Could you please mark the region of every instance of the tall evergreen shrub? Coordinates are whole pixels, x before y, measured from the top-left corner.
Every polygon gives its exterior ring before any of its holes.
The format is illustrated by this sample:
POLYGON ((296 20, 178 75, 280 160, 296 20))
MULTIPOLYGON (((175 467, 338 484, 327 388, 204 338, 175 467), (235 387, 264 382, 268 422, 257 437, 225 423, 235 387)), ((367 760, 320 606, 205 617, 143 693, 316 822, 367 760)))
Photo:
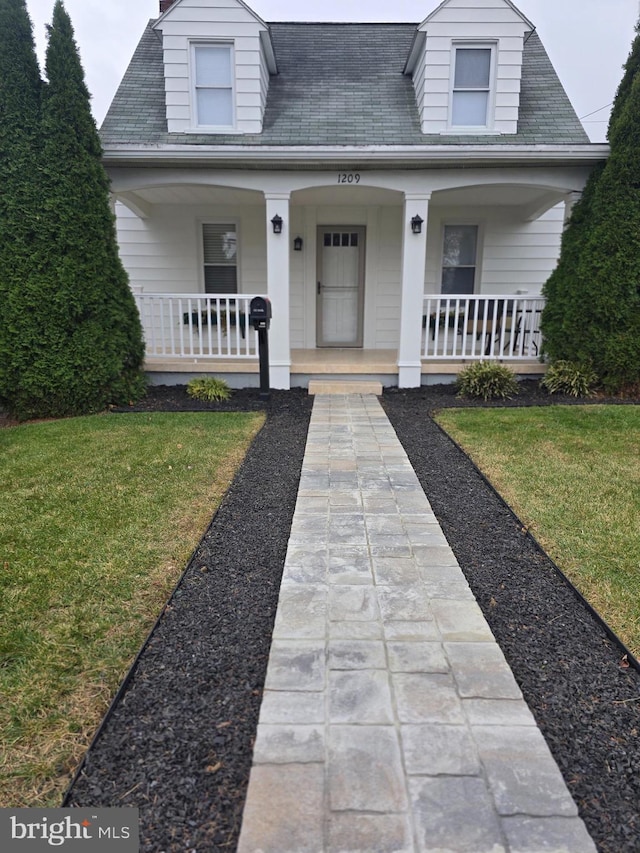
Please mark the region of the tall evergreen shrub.
POLYGON ((583 253, 587 244, 591 226, 593 200, 598 182, 604 166, 600 164, 590 175, 581 198, 575 204, 567 227, 562 237, 561 251, 557 267, 544 285, 543 294, 547 301, 542 315, 541 326, 544 338, 544 353, 553 361, 557 360, 575 362, 581 362, 582 339, 579 330, 588 317, 575 317, 582 308, 586 314, 591 309, 583 303, 583 282, 577 273, 583 253))
POLYGON ((21 335, 14 341, 13 360, 19 383, 9 396, 10 407, 20 418, 87 413, 139 397, 144 386, 141 370, 144 353, 140 320, 118 252, 114 219, 109 206, 108 179, 101 162, 101 149, 72 27, 61 0, 56 0, 46 56, 47 83, 42 97, 42 213, 38 238, 42 248, 38 275, 27 282, 22 295, 20 315, 12 318, 21 335))
POLYGON ((36 257, 38 236, 42 212, 41 205, 42 192, 40 162, 40 101, 42 84, 33 40, 32 25, 26 10, 25 0, 0 0, 0 403, 6 403, 18 380, 11 360, 17 331, 10 323, 12 305, 20 298, 26 281, 37 274, 39 264, 36 257))
POLYGON ((559 265, 544 287, 547 303, 542 320, 546 352, 553 360, 564 359, 592 366, 603 386, 611 392, 640 381, 640 73, 640 32, 639 27, 616 97, 609 127, 610 156, 606 164, 592 174, 582 199, 576 206, 563 239, 559 265))
POLYGON ((630 53, 624 65, 624 73, 621 81, 618 87, 611 112, 608 126, 607 137, 610 138, 611 131, 621 114, 631 90, 636 73, 640 68, 640 20, 635 27, 636 36, 633 41, 630 53))

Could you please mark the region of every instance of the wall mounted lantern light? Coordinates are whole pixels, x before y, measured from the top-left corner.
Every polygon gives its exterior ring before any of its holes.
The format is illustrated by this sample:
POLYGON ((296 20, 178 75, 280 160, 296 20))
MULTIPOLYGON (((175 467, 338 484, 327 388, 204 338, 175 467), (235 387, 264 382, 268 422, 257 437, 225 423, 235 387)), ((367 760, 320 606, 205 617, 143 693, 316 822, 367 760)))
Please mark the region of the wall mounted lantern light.
POLYGON ((419 215, 415 215, 411 220, 411 228, 413 234, 421 234, 422 232, 423 219, 419 215))
POLYGON ((273 228, 273 234, 282 234, 283 219, 277 214, 271 220, 273 228))
POLYGON ((299 236, 298 236, 293 240, 293 245, 294 251, 301 251, 303 246, 303 239, 299 236))

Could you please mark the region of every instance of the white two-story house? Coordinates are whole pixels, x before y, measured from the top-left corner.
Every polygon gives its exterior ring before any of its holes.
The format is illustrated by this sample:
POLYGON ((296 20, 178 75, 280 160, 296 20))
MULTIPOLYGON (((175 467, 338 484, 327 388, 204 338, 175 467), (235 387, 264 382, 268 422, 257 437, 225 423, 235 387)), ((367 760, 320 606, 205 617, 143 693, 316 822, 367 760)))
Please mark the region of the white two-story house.
POLYGON ((148 369, 157 382, 182 381, 198 371, 220 375, 236 386, 257 384, 256 336, 247 321, 250 298, 264 294, 271 300, 270 365, 272 387, 285 389, 321 376, 374 377, 391 386, 414 387, 459 371, 461 364, 484 358, 504 360, 522 374, 539 372, 541 289, 557 261, 564 223, 592 168, 609 154, 607 145, 590 144, 531 22, 508 0, 445 0, 438 6, 424 0, 424 21, 414 24, 267 23, 242 0, 160 0, 159 18, 149 22, 101 129, 105 164, 111 178, 121 253, 144 322, 148 369))

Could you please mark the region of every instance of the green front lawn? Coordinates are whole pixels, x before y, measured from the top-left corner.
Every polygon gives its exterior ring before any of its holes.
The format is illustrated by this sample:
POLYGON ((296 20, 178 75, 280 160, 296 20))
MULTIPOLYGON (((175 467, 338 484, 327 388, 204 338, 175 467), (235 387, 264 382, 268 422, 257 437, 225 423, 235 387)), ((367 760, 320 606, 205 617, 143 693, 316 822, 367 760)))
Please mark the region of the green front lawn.
POLYGON ((199 541, 264 418, 258 414, 183 413, 107 415, 28 424, 0 430, 0 720, 0 807, 59 805, 60 796, 127 669, 199 541))
POLYGON ((592 405, 504 409, 497 408, 445 410, 436 418, 474 460, 545 549, 637 657, 640 653, 640 407, 592 405))

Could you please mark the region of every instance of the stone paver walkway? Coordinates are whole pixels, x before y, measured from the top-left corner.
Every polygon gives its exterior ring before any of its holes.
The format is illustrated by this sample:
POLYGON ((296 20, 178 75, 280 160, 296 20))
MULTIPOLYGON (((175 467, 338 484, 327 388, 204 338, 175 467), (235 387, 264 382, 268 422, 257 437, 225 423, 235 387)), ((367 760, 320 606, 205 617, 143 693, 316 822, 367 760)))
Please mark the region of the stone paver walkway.
POLYGON ((281 591, 238 853, 501 853, 591 853, 595 850, 557 767, 434 516, 405 453, 376 397, 330 396, 315 399, 281 591))

